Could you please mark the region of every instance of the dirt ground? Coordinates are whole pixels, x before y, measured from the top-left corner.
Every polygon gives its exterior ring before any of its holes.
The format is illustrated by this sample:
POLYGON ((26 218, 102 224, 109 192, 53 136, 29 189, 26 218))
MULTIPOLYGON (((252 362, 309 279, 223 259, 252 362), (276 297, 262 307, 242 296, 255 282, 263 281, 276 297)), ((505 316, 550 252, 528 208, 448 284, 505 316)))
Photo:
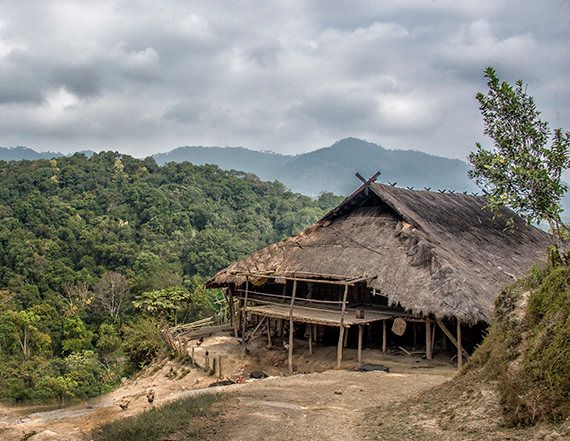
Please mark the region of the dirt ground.
POLYGON ((356 366, 356 351, 346 350, 344 370, 330 370, 335 366, 336 347, 316 347, 313 355, 309 357, 306 342, 296 342, 294 364, 297 375, 285 376, 287 355, 287 350, 279 344, 268 350, 262 338, 248 344, 248 353, 244 353, 237 339, 227 336, 217 336, 206 339, 195 351, 196 360, 203 366, 206 350, 211 361, 219 353, 222 357, 222 373, 225 378, 239 379, 248 378, 251 371, 263 371, 270 375, 268 379, 247 382, 222 388, 206 388, 218 378, 209 375, 202 369, 178 362, 165 360, 147 369, 106 395, 61 409, 22 407, 0 407, 0 440, 19 440, 28 435, 31 441, 46 440, 87 440, 92 429, 101 424, 141 412, 150 407, 145 393, 152 388, 155 392, 155 405, 196 394, 219 392, 234 392, 219 403, 221 416, 210 439, 242 440, 263 438, 280 440, 295 439, 320 440, 342 439, 346 440, 361 439, 363 428, 359 426, 363 412, 384 404, 398 402, 452 378, 456 371, 444 358, 432 361, 394 354, 383 354, 377 350, 364 351, 363 361, 383 364, 390 368, 390 373, 378 372, 356 372, 348 370, 356 366), (119 405, 128 401, 128 408, 122 411, 119 405))

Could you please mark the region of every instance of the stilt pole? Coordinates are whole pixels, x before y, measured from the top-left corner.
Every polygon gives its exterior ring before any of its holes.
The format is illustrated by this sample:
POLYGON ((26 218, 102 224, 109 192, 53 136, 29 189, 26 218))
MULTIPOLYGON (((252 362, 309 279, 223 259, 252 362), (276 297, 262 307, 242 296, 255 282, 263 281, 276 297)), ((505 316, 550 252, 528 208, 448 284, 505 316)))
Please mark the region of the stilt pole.
POLYGON ((345 288, 343 298, 342 306, 340 323, 339 330, 339 339, 337 349, 337 368, 339 369, 341 368, 343 352, 343 344, 345 328, 344 327, 344 317, 346 309, 346 304, 348 293, 348 285, 345 285, 345 288))
POLYGON ((384 352, 384 354, 387 350, 387 329, 386 320, 383 320, 382 323, 383 334, 382 335, 382 352, 384 352))
POLYGON ((426 327, 425 331, 426 343, 426 359, 430 360, 433 358, 432 347, 433 349, 432 342, 432 332, 431 330, 432 324, 430 320, 426 320, 426 327))
POLYGON ((358 329, 358 350, 357 357, 359 366, 363 365, 362 364, 362 351, 363 331, 363 326, 359 324, 358 329))
POLYGON ((458 352, 457 359, 457 364, 458 370, 461 370, 463 365, 463 355, 462 342, 461 327, 461 323, 459 319, 457 319, 457 348, 458 352))
POLYGON ((295 279, 293 282, 293 288, 290 306, 289 329, 289 337, 288 360, 288 370, 291 375, 293 372, 293 343, 294 331, 293 310, 295 299, 297 286, 297 282, 295 279))

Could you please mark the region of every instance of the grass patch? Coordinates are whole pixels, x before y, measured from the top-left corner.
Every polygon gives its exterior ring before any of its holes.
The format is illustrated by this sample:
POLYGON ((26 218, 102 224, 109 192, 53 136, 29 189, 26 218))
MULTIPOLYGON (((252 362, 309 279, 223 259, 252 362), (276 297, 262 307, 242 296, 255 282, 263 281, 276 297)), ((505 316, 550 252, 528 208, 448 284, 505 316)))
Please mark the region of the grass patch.
POLYGON ((192 424, 195 419, 202 417, 213 418, 216 414, 211 408, 212 404, 221 399, 221 395, 206 394, 205 395, 178 400, 160 407, 150 409, 138 415, 119 420, 94 429, 92 436, 93 441, 150 441, 161 440, 168 436, 178 432, 182 436, 176 439, 190 440, 201 439, 199 428, 192 424))

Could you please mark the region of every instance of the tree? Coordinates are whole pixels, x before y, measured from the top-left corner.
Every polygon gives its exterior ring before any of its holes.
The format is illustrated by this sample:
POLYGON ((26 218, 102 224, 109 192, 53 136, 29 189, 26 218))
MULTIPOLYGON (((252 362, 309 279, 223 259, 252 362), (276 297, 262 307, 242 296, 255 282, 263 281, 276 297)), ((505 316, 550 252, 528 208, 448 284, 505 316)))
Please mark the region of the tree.
POLYGON ((476 96, 483 119, 485 128, 484 132, 493 142, 492 148, 486 149, 477 142, 477 151, 470 154, 469 159, 473 167, 469 174, 487 195, 487 207, 498 213, 503 205, 511 208, 530 223, 544 221, 548 223, 555 238, 560 255, 564 259, 565 253, 563 235, 566 228, 561 219, 562 210, 560 201, 567 189, 562 179, 562 174, 570 165, 570 133, 557 128, 552 135, 548 122, 541 119, 533 98, 526 93, 526 85, 520 80, 516 81, 515 86, 500 80, 493 68, 488 67, 485 72, 485 77, 488 81, 488 90, 486 94, 480 92, 476 96))
POLYGON ((101 279, 94 289, 94 304, 104 310, 113 320, 117 320, 127 305, 127 300, 130 294, 130 287, 126 278, 119 273, 110 271, 102 275, 101 279))

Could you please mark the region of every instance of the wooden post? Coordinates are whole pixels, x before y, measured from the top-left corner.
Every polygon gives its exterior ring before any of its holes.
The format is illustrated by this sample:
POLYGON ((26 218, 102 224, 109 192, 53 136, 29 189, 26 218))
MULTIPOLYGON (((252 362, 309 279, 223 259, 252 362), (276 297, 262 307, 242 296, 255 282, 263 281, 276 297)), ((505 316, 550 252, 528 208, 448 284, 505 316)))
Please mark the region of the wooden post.
POLYGON ((205 361, 204 368, 208 374, 210 374, 210 370, 209 355, 208 351, 206 351, 205 356, 204 355, 205 361))
POLYGON ((309 340, 309 355, 312 355, 313 349, 312 351, 313 335, 313 326, 312 324, 308 324, 309 330, 309 337, 308 342, 309 340))
POLYGON ((425 331, 426 340, 425 338, 426 344, 426 358, 427 360, 431 360, 433 358, 432 349, 433 348, 432 343, 432 339, 431 322, 430 320, 426 320, 426 333, 425 331))
POLYGON ((229 306, 231 319, 231 323, 233 328, 234 333, 234 337, 237 338, 239 333, 238 322, 236 315, 235 307, 235 303, 233 293, 233 287, 231 284, 228 289, 229 299, 229 306))
POLYGON ((362 350, 363 330, 363 326, 360 324, 358 327, 358 348, 357 357, 359 366, 363 365, 362 364, 362 350))
POLYGON ((196 366, 195 357, 195 348, 193 345, 191 348, 191 356, 192 366, 194 367, 196 366))
POLYGON ((339 330, 339 339, 337 347, 337 368, 339 369, 341 368, 343 352, 343 344, 345 328, 344 327, 344 317, 346 309, 346 304, 348 293, 348 285, 345 285, 345 287, 342 304, 341 315, 339 330))
POLYGON ((293 310, 295 299, 297 286, 297 282, 295 279, 293 282, 293 288, 291 300, 290 305, 289 330, 289 337, 288 360, 288 370, 291 375, 293 372, 293 343, 294 331, 293 310))
POLYGON ((268 346, 270 349, 272 345, 271 334, 271 320, 268 316, 267 323, 267 330, 268 342, 268 346))
POLYGON ((218 355, 217 358, 218 373, 218 377, 221 379, 223 377, 222 374, 222 368, 221 355, 218 355))
POLYGON ((348 334, 350 327, 347 327, 345 330, 343 343, 343 347, 345 348, 347 347, 348 339, 348 334))
POLYGON ((382 352, 384 352, 384 354, 387 350, 387 329, 386 320, 383 320, 382 323, 383 332, 382 339, 382 352))
POLYGON ((463 355, 462 342, 461 327, 461 323, 459 319, 457 319, 457 348, 458 352, 457 359, 457 366, 458 370, 461 370, 463 365, 463 355))
POLYGON ((242 345, 246 346, 245 345, 246 323, 247 314, 246 310, 247 304, 249 285, 249 278, 246 277, 246 285, 244 302, 242 308, 242 345))

